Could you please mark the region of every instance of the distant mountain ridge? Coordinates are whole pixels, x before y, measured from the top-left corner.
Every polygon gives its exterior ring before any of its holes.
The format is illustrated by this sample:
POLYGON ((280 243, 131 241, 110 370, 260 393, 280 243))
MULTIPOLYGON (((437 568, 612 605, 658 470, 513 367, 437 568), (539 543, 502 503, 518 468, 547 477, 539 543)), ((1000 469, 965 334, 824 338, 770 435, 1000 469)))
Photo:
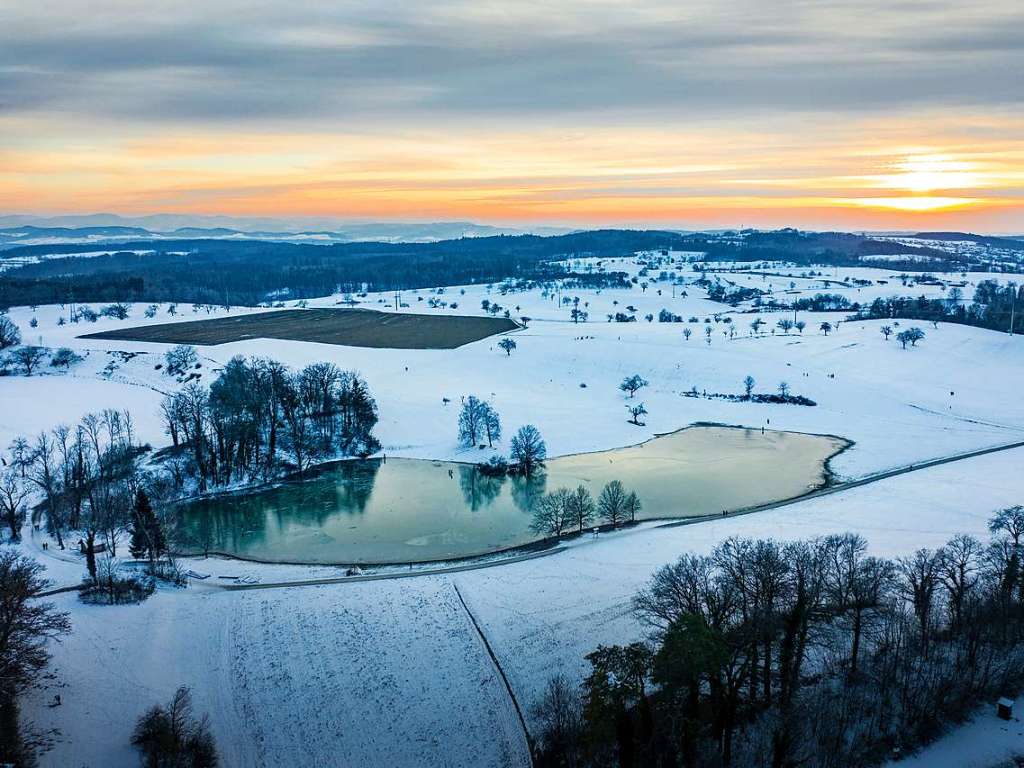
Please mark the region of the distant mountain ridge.
POLYGON ((115 241, 119 238, 144 238, 157 240, 171 238, 251 239, 284 242, 335 243, 362 241, 403 242, 428 242, 469 237, 528 234, 562 234, 573 230, 560 227, 503 227, 466 222, 347 222, 330 219, 250 219, 219 216, 200 217, 165 214, 128 218, 110 214, 92 214, 81 216, 38 217, 18 215, 0 216, 0 248, 16 243, 27 244, 86 242, 104 239, 115 241))

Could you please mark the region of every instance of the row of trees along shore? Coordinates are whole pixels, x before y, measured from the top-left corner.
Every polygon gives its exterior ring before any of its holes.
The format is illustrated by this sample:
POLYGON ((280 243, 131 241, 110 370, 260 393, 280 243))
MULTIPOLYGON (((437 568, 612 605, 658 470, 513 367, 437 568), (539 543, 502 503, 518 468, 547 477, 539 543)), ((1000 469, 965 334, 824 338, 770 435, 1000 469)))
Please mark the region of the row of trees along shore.
POLYGON ((1024 506, 1002 509, 990 520, 990 541, 959 534, 937 550, 923 549, 895 560, 869 555, 866 540, 850 533, 788 543, 740 538, 727 538, 708 555, 688 554, 659 569, 632 602, 636 616, 649 631, 647 639, 622 646, 600 646, 586 657, 591 671, 578 688, 561 675, 552 679, 534 709, 537 766, 545 767, 642 766, 777 768, 844 768, 878 765, 922 746, 1000 696, 1013 695, 1024 686, 1024 506))
POLYGON ((230 483, 263 480, 285 472, 306 470, 312 462, 326 457, 367 454, 379 446, 371 432, 378 419, 377 406, 364 381, 356 373, 344 371, 329 363, 316 363, 294 372, 274 360, 233 358, 208 389, 194 381, 163 400, 162 411, 173 445, 144 464, 152 449, 136 439, 133 419, 128 411, 109 410, 85 416, 77 426, 61 425, 32 439, 18 438, 9 446, 0 475, 0 515, 12 541, 20 537, 31 497, 40 495, 39 517, 62 549, 69 531, 81 532, 85 549, 92 553, 100 543, 105 551, 116 556, 120 533, 137 522, 139 511, 151 503, 159 509, 193 489, 203 491, 230 483))
POLYGON ((380 447, 372 431, 378 420, 378 406, 361 376, 326 362, 312 364, 293 372, 279 362, 266 359, 235 357, 228 363, 208 390, 194 381, 165 398, 161 406, 166 429, 173 445, 170 465, 178 478, 187 470, 196 476, 200 493, 210 487, 273 477, 285 468, 304 472, 312 463, 334 456, 368 455, 380 447))
MULTIPOLYGON (((180 535, 170 508, 184 494, 234 482, 264 479, 280 473, 304 469, 323 457, 369 453, 379 446, 371 431, 378 420, 377 407, 364 381, 356 374, 322 362, 294 372, 275 361, 235 357, 224 368, 208 390, 192 380, 162 403, 165 426, 174 446, 156 456, 137 440, 132 417, 127 411, 109 410, 85 416, 77 426, 61 425, 32 439, 17 438, 0 458, 0 514, 8 543, 18 542, 30 511, 33 525, 44 525, 62 550, 75 535, 88 571, 79 595, 84 602, 107 604, 137 602, 153 592, 155 579, 184 584, 170 553, 180 535), (146 567, 143 575, 135 569, 121 572, 125 553, 146 567)), ((19 698, 38 682, 48 662, 47 642, 71 630, 68 615, 40 598, 51 585, 42 575, 42 566, 10 545, 0 548, 0 705, 0 764, 27 765, 53 740, 19 721, 19 698)), ((140 721, 132 739, 147 765, 184 765, 212 768, 218 759, 205 719, 190 717, 187 689, 180 689, 168 707, 153 707, 140 721)), ((180 347, 167 356, 168 373, 180 376, 195 360, 180 347)))

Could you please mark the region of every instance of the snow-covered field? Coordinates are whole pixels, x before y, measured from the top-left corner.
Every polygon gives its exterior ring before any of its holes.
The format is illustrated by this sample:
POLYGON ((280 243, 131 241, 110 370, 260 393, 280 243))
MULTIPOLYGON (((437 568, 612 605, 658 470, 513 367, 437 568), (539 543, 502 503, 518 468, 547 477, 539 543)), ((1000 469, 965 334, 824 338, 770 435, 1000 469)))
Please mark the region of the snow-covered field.
MULTIPOLYGON (((939 545, 958 531, 982 535, 991 510, 1024 501, 1023 450, 1017 449, 928 469, 766 512, 670 529, 648 523, 626 532, 576 542, 552 556, 456 574, 323 586, 228 592, 211 587, 217 576, 248 574, 264 582, 334 575, 334 570, 197 560, 187 565, 214 577, 183 591, 162 591, 141 606, 106 608, 81 606, 73 595, 58 595, 54 602, 72 612, 73 634, 54 647, 55 682, 29 700, 26 712, 38 727, 59 727, 64 735, 43 765, 134 765, 127 739, 137 714, 183 684, 191 685, 197 710, 209 713, 226 765, 523 766, 526 748, 512 704, 454 589, 455 583, 486 634, 521 704, 528 709, 553 671, 581 674, 584 655, 601 642, 624 642, 643 634, 630 609, 630 598, 656 568, 688 550, 706 551, 730 534, 795 538, 848 530, 862 532, 878 554, 893 555, 939 545), (62 693, 62 707, 47 707, 55 692, 62 693)), ((845 322, 843 313, 798 315, 808 324, 803 333, 769 332, 785 314, 765 313, 763 335, 751 335, 756 314, 708 301, 689 266, 677 267, 683 286, 645 277, 648 288, 511 292, 479 285, 401 293, 402 312, 481 314, 484 298, 531 321, 514 335, 518 348, 507 357, 493 337, 455 350, 378 350, 260 339, 200 349, 204 383, 234 354, 272 356, 294 366, 325 359, 363 373, 379 403, 381 419, 376 431, 389 455, 482 461, 489 454, 457 446, 455 406, 441 401, 471 394, 490 399, 502 417, 506 439, 524 423, 537 424, 553 455, 623 446, 700 421, 839 435, 856 443, 832 463, 839 476, 850 477, 1024 438, 1024 339, 971 327, 921 324, 927 338, 908 350, 879 334, 880 322, 845 322), (774 392, 780 382, 819 403, 817 407, 753 404, 682 396, 689 390, 738 393, 747 374, 757 379, 756 392, 774 392), (618 382, 637 372, 651 383, 637 395, 650 411, 643 428, 629 424, 618 382), (575 325, 568 314, 577 295, 590 321, 575 325), (605 315, 629 308, 637 323, 608 323, 605 315), (661 308, 696 322, 658 323, 661 308), (459 304, 457 309, 428 306, 430 298, 459 304), (826 319, 840 327, 826 336, 817 327, 826 319)), ((77 349, 86 358, 67 373, 0 377, 0 445, 103 408, 129 408, 139 437, 158 447, 167 443, 158 414, 159 400, 179 384, 156 368, 167 345, 80 339, 76 335, 120 327, 224 315, 179 305, 177 317, 143 318, 144 305, 134 305, 129 319, 59 326, 60 307, 15 307, 10 313, 28 343, 77 349)), ((877 295, 944 295, 938 286, 904 287, 883 269, 842 269, 826 280, 872 280, 871 287, 823 287, 820 277, 727 274, 723 279, 798 296, 842 292, 858 302, 877 295)), ((73 554, 42 553, 36 540, 23 545, 42 558, 59 586, 77 582, 85 568, 73 554)), ((394 311, 394 295, 370 295, 359 305, 394 311)), ((636 273, 636 259, 603 265, 636 273)), ((974 284, 991 275, 945 276, 974 284)), ((335 306, 336 296, 309 302, 310 306, 335 306)))
MULTIPOLYGON (((520 425, 533 422, 545 437, 551 456, 629 445, 700 420, 840 435, 857 443, 833 463, 839 475, 852 476, 969 449, 1011 441, 1024 432, 1024 404, 1016 394, 1024 377, 1024 338, 956 325, 925 326, 927 339, 906 351, 880 334, 881 321, 842 322, 843 313, 800 313, 808 325, 803 333, 769 333, 786 313, 749 314, 707 300, 698 286, 676 286, 676 299, 669 284, 653 283, 645 290, 564 291, 563 297, 579 296, 591 317, 585 324, 569 321, 569 306, 535 291, 506 294, 482 286, 447 289, 440 299, 459 302, 458 310, 428 307, 429 291, 402 293, 409 312, 479 314, 483 298, 509 308, 515 317, 532 317, 527 328, 514 333, 518 346, 509 358, 497 346, 497 337, 452 350, 384 350, 258 339, 202 348, 204 379, 234 355, 268 355, 295 367, 324 359, 363 373, 379 403, 381 418, 377 433, 389 455, 444 459, 487 459, 481 452, 468 452, 457 445, 456 410, 441 401, 471 394, 491 400, 503 419, 505 438, 495 449, 507 452, 507 441, 520 425), (757 379, 756 391, 773 392, 785 380, 793 392, 819 402, 815 408, 728 402, 681 396, 689 390, 738 393, 747 374, 757 379), (637 372, 651 383, 638 395, 649 411, 644 428, 629 424, 618 382, 637 372), (662 323, 643 320, 663 308, 697 323, 662 323), (636 323, 608 323, 605 314, 635 306, 636 323), (767 322, 760 337, 751 337, 750 323, 760 316, 767 322), (817 328, 826 318, 840 329, 825 336, 817 328), (728 338, 727 316, 736 328, 735 338, 728 338), (713 329, 709 345, 703 328, 713 329)), ((66 376, 0 377, 0 396, 6 404, 0 424, 0 444, 105 407, 131 408, 139 436, 157 446, 167 444, 157 409, 163 393, 178 385, 155 369, 168 345, 75 338, 79 334, 126 326, 223 315, 224 310, 194 314, 184 305, 177 316, 145 319, 138 304, 127 321, 102 318, 95 324, 56 325, 59 307, 14 308, 9 316, 22 327, 26 343, 74 348, 89 356, 66 376), (113 351, 145 352, 123 362, 113 351)), ((360 305, 388 310, 394 298, 369 295, 360 305)), ((333 307, 340 297, 328 297, 309 304, 333 307)))
MULTIPOLYGON (((923 470, 848 491, 749 516, 673 528, 648 524, 629 531, 583 540, 552 556, 460 574, 333 585, 227 592, 200 583, 186 591, 162 591, 139 607, 82 607, 73 595, 57 595, 54 602, 73 613, 74 633, 54 648, 56 683, 35 694, 25 709, 38 727, 60 727, 63 741, 42 760, 44 765, 128 766, 135 763, 127 744, 134 719, 153 702, 166 699, 179 684, 191 685, 197 709, 208 712, 227 765, 522 766, 526 756, 512 705, 454 592, 455 582, 480 623, 524 708, 536 701, 547 678, 558 670, 577 678, 584 670, 583 655, 600 643, 623 642, 644 636, 631 611, 631 597, 657 567, 688 551, 705 552, 729 535, 799 538, 849 530, 864 534, 876 554, 893 556, 941 544, 958 531, 984 536, 990 511, 1024 499, 1023 448, 923 470), (47 707, 55 692, 62 693, 62 707, 47 707)), ((187 565, 214 575, 239 573, 238 562, 199 559, 187 565)), ((83 567, 48 559, 56 579, 76 579, 83 567)))

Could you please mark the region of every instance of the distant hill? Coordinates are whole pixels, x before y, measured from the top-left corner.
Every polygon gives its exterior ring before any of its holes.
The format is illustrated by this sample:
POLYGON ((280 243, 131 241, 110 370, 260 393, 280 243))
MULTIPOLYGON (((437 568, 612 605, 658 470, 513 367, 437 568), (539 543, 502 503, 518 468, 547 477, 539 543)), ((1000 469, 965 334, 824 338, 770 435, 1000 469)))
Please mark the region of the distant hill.
POLYGON ((422 242, 361 241, 320 244, 259 239, 252 233, 214 238, 161 237, 122 240, 117 243, 79 240, 73 243, 19 245, 0 251, 0 268, 5 260, 11 267, 0 273, 0 304, 119 300, 169 300, 208 303, 259 303, 270 297, 303 298, 328 295, 337 291, 390 290, 501 281, 505 279, 548 280, 572 275, 569 259, 621 257, 642 251, 671 250, 703 253, 708 261, 783 261, 806 265, 862 265, 873 256, 885 255, 886 267, 920 271, 923 261, 931 268, 961 268, 962 257, 936 249, 845 233, 817 233, 794 230, 725 232, 718 234, 684 233, 662 230, 606 229, 555 235, 503 235, 422 242))
POLYGON ((0 248, 13 242, 48 243, 75 242, 101 238, 114 239, 128 237, 154 239, 181 238, 209 238, 256 239, 286 242, 332 243, 370 240, 390 242, 424 242, 471 237, 524 234, 560 234, 571 230, 558 227, 501 227, 465 222, 408 223, 404 222, 345 222, 328 219, 249 219, 217 216, 205 217, 166 215, 124 218, 109 213, 83 216, 32 217, 24 216, 0 216, 0 248))
POLYGON ((1024 250, 1024 237, 1002 237, 986 236, 969 233, 955 232, 920 232, 910 236, 915 239, 952 242, 969 242, 996 247, 1018 250, 1024 250))

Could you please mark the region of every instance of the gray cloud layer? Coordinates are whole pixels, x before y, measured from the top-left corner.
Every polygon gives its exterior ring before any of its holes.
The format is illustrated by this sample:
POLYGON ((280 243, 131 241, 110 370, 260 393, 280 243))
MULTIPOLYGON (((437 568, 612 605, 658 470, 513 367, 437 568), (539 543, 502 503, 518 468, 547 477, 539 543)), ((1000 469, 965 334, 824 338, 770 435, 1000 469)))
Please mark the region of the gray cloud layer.
POLYGON ((324 3, 311 10, 292 2, 245 3, 221 0, 139 3, 134 0, 55 0, 31 5, 23 0, 0 0, 0 115, 40 114, 155 121, 224 123, 235 119, 363 124, 381 120, 458 120, 466 117, 519 115, 535 120, 583 113, 604 115, 610 120, 632 112, 678 116, 791 111, 972 107, 1018 111, 1022 101, 1024 4, 1014 0, 985 0, 972 4, 942 0, 911 2, 812 0, 720 2, 576 2, 324 3))

